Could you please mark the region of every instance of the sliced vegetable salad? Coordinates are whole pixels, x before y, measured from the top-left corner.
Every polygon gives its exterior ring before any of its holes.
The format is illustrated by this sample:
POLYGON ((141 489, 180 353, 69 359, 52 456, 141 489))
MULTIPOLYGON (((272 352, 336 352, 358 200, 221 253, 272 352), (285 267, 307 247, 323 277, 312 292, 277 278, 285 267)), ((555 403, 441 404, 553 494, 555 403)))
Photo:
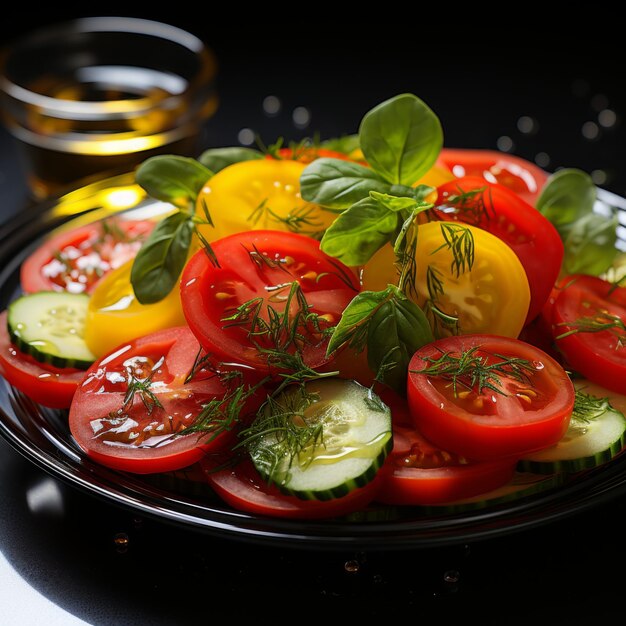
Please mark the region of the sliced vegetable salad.
POLYGON ((41 405, 68 410, 69 428, 78 446, 95 461, 120 471, 151 475, 191 468, 227 503, 243 512, 291 518, 335 517, 362 510, 374 503, 454 509, 555 485, 559 477, 605 464, 623 451, 626 434, 626 294, 616 236, 617 218, 594 213, 595 187, 586 173, 566 168, 550 176, 522 159, 495 152, 444 149, 442 126, 433 111, 415 95, 401 94, 366 113, 356 136, 257 150, 231 147, 206 150, 198 159, 167 155, 149 159, 137 169, 136 180, 153 198, 170 203, 173 210, 160 220, 132 220, 132 213, 50 237, 21 267, 22 294, 0 316, 0 375, 41 405))

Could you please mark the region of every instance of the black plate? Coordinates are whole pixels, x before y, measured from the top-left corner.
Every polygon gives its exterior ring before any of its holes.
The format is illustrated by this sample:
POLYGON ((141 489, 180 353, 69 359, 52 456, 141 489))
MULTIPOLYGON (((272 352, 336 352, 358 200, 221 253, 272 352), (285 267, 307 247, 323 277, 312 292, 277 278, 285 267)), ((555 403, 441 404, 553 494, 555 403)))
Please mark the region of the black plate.
MULTIPOLYGON (((580 512, 626 492, 626 454, 601 467, 570 477, 556 486, 548 480, 547 488, 528 496, 499 500, 491 504, 478 504, 458 512, 444 512, 415 507, 380 507, 345 519, 318 521, 289 521, 240 513, 225 505, 208 491, 189 495, 143 477, 120 473, 94 463, 81 452, 68 431, 65 412, 42 408, 0 379, 0 432, 12 446, 33 462, 56 477, 115 504, 192 529, 226 537, 263 543, 273 543, 298 547, 383 550, 429 547, 470 541, 519 531, 580 512)), ((0 310, 19 294, 19 268, 22 261, 37 245, 42 236, 61 223, 71 219, 71 226, 95 220, 111 213, 125 210, 150 214, 163 208, 162 204, 146 199, 141 189, 134 185, 132 175, 123 175, 92 185, 30 210, 0 229, 0 310)), ((626 210, 626 201, 600 189, 600 212, 606 204, 626 210)))

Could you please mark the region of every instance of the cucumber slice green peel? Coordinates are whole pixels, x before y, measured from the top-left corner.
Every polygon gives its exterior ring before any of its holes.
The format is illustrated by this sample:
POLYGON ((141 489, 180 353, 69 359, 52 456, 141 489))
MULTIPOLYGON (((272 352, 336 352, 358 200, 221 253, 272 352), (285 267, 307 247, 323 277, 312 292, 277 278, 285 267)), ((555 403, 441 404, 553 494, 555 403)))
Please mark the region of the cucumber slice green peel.
POLYGON ((7 323, 10 340, 19 350, 42 362, 61 368, 87 369, 95 360, 95 356, 89 349, 84 340, 85 323, 89 299, 88 295, 62 292, 45 291, 22 296, 8 306, 7 323))
POLYGON ((304 499, 326 500, 341 497, 373 480, 392 446, 391 411, 371 390, 353 381, 331 378, 293 385, 275 397, 270 397, 251 427, 243 433, 245 445, 256 468, 264 479, 277 485, 284 493, 304 499))
POLYGON ((557 444, 529 455, 518 463, 518 470, 545 474, 561 472, 575 472, 595 467, 609 461, 622 451, 626 442, 626 419, 623 414, 613 408, 607 398, 601 398, 588 394, 581 390, 577 390, 573 414, 566 434, 557 444))

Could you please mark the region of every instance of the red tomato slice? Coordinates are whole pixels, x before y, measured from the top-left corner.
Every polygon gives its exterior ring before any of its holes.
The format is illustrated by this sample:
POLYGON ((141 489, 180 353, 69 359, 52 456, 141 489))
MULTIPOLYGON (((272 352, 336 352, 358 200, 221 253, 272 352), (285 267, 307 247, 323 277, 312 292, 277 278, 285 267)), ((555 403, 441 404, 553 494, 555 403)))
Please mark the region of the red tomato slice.
POLYGON ((212 247, 221 267, 216 267, 202 250, 195 254, 186 265, 181 278, 181 297, 184 314, 190 327, 206 351, 215 354, 222 359, 266 371, 282 367, 266 351, 294 354, 298 350, 308 366, 315 368, 326 363, 326 340, 323 336, 323 330, 338 323, 344 309, 359 289, 355 276, 342 264, 321 252, 317 241, 299 234, 270 231, 249 231, 235 234, 213 242, 212 247), (288 300, 290 309, 285 315, 288 300))
MULTIPOLYGON (((112 468, 137 473, 165 472, 185 467, 200 460, 206 452, 223 449, 232 441, 234 423, 226 430, 216 428, 208 432, 184 434, 185 430, 194 424, 203 407, 216 400, 223 400, 230 389, 212 372, 198 366, 190 381, 184 382, 194 368, 200 347, 194 336, 186 326, 156 332, 122 346, 96 363, 88 370, 84 381, 78 388, 70 409, 69 424, 72 434, 81 448, 96 461, 112 468), (135 387, 135 393, 129 393, 129 383, 135 387)), ((241 408, 244 415, 252 407, 252 403, 241 408)))
POLYGON ((21 284, 24 291, 30 293, 41 291, 69 291, 73 293, 91 292, 99 280, 110 270, 118 267, 135 256, 142 243, 154 227, 155 222, 108 219, 54 235, 48 239, 31 255, 26 259, 21 268, 21 284))
POLYGON ((620 287, 615 288, 611 283, 596 277, 583 275, 575 275, 564 278, 560 284, 564 286, 559 290, 551 311, 552 332, 557 346, 573 369, 584 375, 588 379, 616 392, 626 394, 626 288, 620 287))
POLYGON ((467 176, 440 186, 434 214, 440 219, 461 221, 488 231, 509 245, 522 263, 527 276, 531 293, 531 300, 526 320, 527 324, 538 316, 547 300, 558 277, 563 259, 564 249, 560 236, 552 224, 542 214, 513 192, 502 185, 489 183, 477 176, 467 176))
MULTIPOLYGON (((319 158, 334 158, 344 160, 353 160, 346 154, 333 150, 311 146, 306 146, 294 149, 287 147, 278 150, 278 158, 289 160, 294 160, 299 162, 308 164, 319 158)), ((270 155, 267 155, 267 158, 274 158, 270 155)))
POLYGON ((395 425, 396 413, 393 413, 394 424, 393 433, 394 446, 381 471, 381 483, 377 501, 388 504, 399 505, 433 505, 449 503, 462 499, 488 492, 509 482, 514 474, 516 463, 515 459, 500 459, 488 461, 471 462, 453 453, 446 452, 435 446, 421 436, 414 426, 395 425))
POLYGON ((203 462, 210 485, 223 500, 234 508, 248 513, 295 519, 315 519, 337 517, 362 509, 374 499, 379 487, 379 482, 377 478, 366 485, 351 492, 343 497, 325 501, 317 501, 302 500, 296 497, 283 494, 275 485, 270 485, 263 480, 249 460, 243 460, 233 467, 219 471, 214 471, 212 462, 203 462))
POLYGON ((52 408, 68 408, 79 384, 82 382, 86 372, 71 368, 62 369, 38 362, 32 357, 21 352, 11 343, 7 328, 7 311, 0 313, 0 374, 11 384, 37 403, 52 408))
POLYGON ((473 460, 487 460, 510 456, 517 457, 554 444, 559 441, 567 429, 574 402, 574 388, 563 368, 547 354, 535 347, 518 340, 491 335, 466 335, 438 340, 417 350, 409 365, 408 398, 411 414, 418 429, 426 438, 441 448, 473 460), (455 380, 449 372, 459 371, 461 359, 464 368, 455 380))
POLYGON ((513 191, 533 206, 548 177, 547 173, 532 163, 522 158, 495 151, 483 150, 455 149, 449 149, 443 148, 438 161, 444 164, 459 178, 466 175, 479 176, 488 182, 501 184, 513 191))

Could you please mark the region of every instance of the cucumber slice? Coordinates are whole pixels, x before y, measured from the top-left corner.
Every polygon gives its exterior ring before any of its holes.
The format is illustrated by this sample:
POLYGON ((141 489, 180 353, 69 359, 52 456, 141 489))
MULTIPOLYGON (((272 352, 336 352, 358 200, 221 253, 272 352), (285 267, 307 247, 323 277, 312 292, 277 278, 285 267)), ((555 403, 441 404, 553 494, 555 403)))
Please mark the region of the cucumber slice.
POLYGON ((37 360, 61 368, 87 369, 96 359, 84 341, 85 322, 89 298, 86 294, 75 294, 64 292, 40 292, 23 296, 11 303, 8 309, 7 320, 8 330, 12 343, 21 351, 30 355, 37 360))
POLYGON ((563 438, 555 445, 534 453, 519 461, 518 470, 546 474, 561 472, 575 472, 595 467, 610 460, 623 449, 626 439, 626 419, 623 414, 613 408, 607 398, 598 398, 577 389, 574 411, 567 431, 563 438))
POLYGON ((343 496, 373 479, 392 446, 391 410, 369 389, 354 381, 338 379, 324 379, 293 386, 276 397, 270 398, 252 426, 245 434, 246 445, 256 468, 265 479, 275 484, 285 493, 304 499, 327 500, 343 496))

